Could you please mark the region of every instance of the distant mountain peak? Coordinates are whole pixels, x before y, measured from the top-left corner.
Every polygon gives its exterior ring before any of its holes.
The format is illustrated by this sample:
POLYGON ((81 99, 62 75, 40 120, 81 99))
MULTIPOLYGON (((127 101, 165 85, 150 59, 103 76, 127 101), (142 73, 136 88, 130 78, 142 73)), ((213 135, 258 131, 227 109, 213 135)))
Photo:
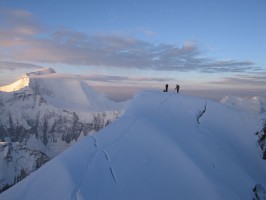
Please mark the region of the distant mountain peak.
POLYGON ((109 110, 113 110, 114 108, 119 109, 123 107, 122 104, 117 104, 106 97, 104 95, 97 92, 83 80, 78 78, 69 78, 69 76, 65 76, 60 74, 57 74, 55 70, 51 68, 43 68, 36 71, 27 73, 20 77, 20 79, 13 83, 2 87, 0 87, 0 91, 7 92, 14 92, 25 89, 31 90, 36 94, 42 96, 50 104, 54 106, 62 109, 74 111, 79 112, 91 111, 98 112, 109 110))
POLYGON ((12 92, 17 91, 30 85, 29 84, 30 81, 28 76, 22 76, 19 80, 15 81, 15 82, 5 86, 0 87, 0 91, 7 92, 12 92))
POLYGON ((34 78, 35 76, 44 75, 53 74, 57 72, 54 69, 50 68, 43 68, 36 71, 30 72, 23 75, 22 76, 19 80, 15 81, 15 82, 5 86, 0 87, 0 91, 7 92, 12 92, 17 91, 28 86, 29 86, 30 82, 30 78, 34 78))

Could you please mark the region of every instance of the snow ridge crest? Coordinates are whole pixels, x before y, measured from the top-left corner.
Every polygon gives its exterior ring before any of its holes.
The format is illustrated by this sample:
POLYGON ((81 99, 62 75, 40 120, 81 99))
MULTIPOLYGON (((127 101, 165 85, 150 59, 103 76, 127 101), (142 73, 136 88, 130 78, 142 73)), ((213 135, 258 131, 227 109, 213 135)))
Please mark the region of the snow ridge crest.
POLYGON ((56 73, 56 71, 54 69, 50 68, 43 68, 36 71, 27 73, 21 76, 21 78, 13 83, 10 84, 2 87, 0 87, 0 91, 7 92, 12 92, 17 91, 24 88, 29 86, 31 81, 30 79, 35 77, 37 74, 37 76, 42 75, 46 75, 56 73))

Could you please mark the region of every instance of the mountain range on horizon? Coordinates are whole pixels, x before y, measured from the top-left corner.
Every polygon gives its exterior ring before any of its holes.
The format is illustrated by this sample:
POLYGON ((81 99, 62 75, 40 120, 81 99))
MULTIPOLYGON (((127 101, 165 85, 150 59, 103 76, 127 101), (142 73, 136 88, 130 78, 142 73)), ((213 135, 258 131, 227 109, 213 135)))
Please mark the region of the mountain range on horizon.
POLYGON ((187 95, 154 91, 144 91, 136 95, 130 102, 124 103, 113 102, 96 92, 84 82, 77 79, 73 80, 58 78, 55 71, 49 67, 42 70, 25 74, 17 82, 1 88, 0 97, 0 178, 3 189, 8 184, 17 184, 0 194, 0 199, 8 200, 25 199, 156 199, 249 199, 262 200, 266 198, 266 156, 266 116, 264 100, 258 97, 248 98, 241 98, 230 96, 224 98, 219 102, 187 95))

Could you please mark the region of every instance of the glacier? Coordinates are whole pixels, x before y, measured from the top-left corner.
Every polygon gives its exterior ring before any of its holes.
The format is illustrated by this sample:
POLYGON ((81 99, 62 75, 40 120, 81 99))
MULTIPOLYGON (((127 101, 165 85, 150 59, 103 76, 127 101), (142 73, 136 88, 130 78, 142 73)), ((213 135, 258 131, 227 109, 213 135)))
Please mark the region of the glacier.
POLYGON ((145 91, 136 95, 121 117, 100 131, 85 137, 8 190, 0 194, 0 199, 4 200, 49 199, 79 200, 84 199, 125 199, 129 200, 142 199, 163 199, 172 200, 181 199, 192 200, 196 199, 229 200, 248 200, 252 199, 259 200, 265 199, 266 177, 266 162, 262 158, 261 152, 257 142, 257 132, 262 130, 265 125, 265 113, 256 113, 238 109, 209 100, 181 94, 145 91))

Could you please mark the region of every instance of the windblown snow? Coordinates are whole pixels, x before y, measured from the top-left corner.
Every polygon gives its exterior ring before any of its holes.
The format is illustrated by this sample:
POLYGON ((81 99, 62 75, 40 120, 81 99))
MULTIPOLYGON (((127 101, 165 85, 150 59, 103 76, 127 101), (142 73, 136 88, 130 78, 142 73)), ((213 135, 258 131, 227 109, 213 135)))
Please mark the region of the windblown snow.
POLYGON ((46 199, 55 200, 107 199, 124 200, 146 199, 159 200, 163 199, 172 200, 180 199, 193 200, 197 199, 204 200, 208 199, 217 200, 245 200, 265 198, 266 178, 266 162, 262 159, 259 149, 256 144, 255 132, 261 129, 265 114, 257 114, 235 109, 209 100, 173 93, 168 93, 145 91, 135 97, 123 116, 101 131, 85 138, 58 156, 22 181, 0 195, 0 199, 7 200, 46 199))

